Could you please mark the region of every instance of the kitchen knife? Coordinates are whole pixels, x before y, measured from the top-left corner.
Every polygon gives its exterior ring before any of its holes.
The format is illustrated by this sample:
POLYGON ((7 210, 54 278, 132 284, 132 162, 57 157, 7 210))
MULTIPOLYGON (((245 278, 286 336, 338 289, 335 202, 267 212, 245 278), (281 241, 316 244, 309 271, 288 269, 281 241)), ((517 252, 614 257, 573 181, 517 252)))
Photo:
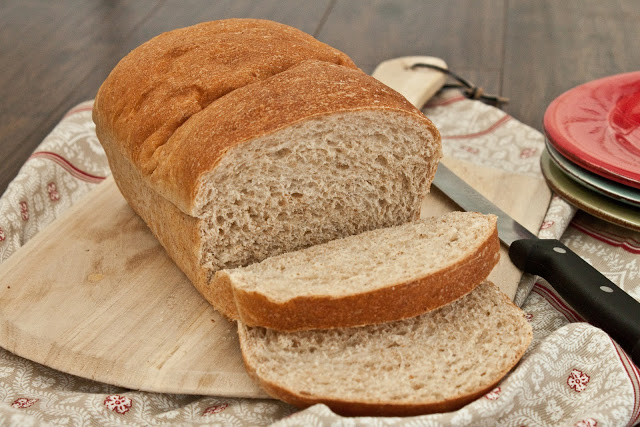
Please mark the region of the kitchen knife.
POLYGON ((627 351, 636 365, 640 367, 640 303, 625 292, 558 240, 554 239, 540 239, 484 197, 441 163, 438 167, 433 184, 464 210, 496 215, 499 239, 509 247, 509 257, 517 267, 528 273, 540 276, 547 280, 564 300, 568 303, 588 322, 604 330, 623 348, 627 351))
MULTIPOLYGON (((618 287, 558 240, 539 239, 520 224, 506 214, 447 168, 440 162, 433 184, 463 209, 488 214, 495 214, 498 218, 498 234, 502 242, 509 247, 509 256, 514 264, 523 271, 545 278, 554 288, 584 319, 605 331, 627 351, 636 365, 640 367, 640 303, 618 287)), ((431 69, 416 66, 416 64, 430 64, 447 69, 446 63, 440 58, 421 56, 412 56, 392 59, 381 63, 373 73, 374 77, 401 93, 418 109, 442 87, 446 79, 442 73, 431 69)))

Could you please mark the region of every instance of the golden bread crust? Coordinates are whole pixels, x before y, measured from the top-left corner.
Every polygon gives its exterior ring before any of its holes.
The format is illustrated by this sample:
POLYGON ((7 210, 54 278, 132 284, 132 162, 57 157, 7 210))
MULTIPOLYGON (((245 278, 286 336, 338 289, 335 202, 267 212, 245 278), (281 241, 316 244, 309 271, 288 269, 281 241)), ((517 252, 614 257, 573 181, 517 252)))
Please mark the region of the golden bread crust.
MULTIPOLYGON (((98 134, 110 133, 122 152, 140 172, 145 180, 164 160, 163 155, 155 153, 184 122, 219 98, 239 88, 266 79, 308 59, 315 59, 356 68, 347 55, 294 28, 271 21, 251 19, 230 19, 203 23, 161 34, 136 48, 120 61, 99 89, 94 106, 94 119, 98 134)), ((174 196, 168 198, 181 209, 186 201, 174 196)))
MULTIPOLYGON (((417 316, 450 303, 466 295, 478 286, 489 274, 498 262, 500 245, 494 216, 491 235, 477 249, 458 262, 420 279, 395 285, 364 293, 342 297, 326 296, 299 297, 283 303, 275 302, 257 292, 249 292, 238 289, 233 289, 239 319, 247 326, 259 326, 282 331, 288 331, 353 327, 390 322, 417 316)), ((228 283, 228 276, 224 270, 214 276, 213 282, 228 283)))

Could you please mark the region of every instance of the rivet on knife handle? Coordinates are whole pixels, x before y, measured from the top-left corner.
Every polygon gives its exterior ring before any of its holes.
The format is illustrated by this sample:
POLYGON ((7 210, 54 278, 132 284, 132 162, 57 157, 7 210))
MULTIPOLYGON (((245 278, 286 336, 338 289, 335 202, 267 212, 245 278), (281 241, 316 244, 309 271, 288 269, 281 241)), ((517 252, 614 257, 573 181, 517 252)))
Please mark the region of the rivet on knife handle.
POLYGON ((640 303, 617 286, 558 240, 552 239, 525 239, 514 241, 509 248, 509 256, 515 265, 526 272, 545 278, 561 296, 589 322, 607 331, 629 354, 636 365, 640 367, 640 303))

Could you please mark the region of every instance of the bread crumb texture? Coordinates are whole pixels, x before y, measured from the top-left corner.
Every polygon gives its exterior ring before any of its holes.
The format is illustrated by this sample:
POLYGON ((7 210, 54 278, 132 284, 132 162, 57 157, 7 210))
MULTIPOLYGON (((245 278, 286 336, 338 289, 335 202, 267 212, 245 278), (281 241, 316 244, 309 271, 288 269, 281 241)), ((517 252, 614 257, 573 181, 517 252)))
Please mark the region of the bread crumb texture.
POLYGON ((394 227, 375 230, 314 246, 306 249, 269 258, 261 262, 233 270, 229 273, 234 283, 234 288, 250 292, 259 292, 276 302, 282 302, 303 296, 318 296, 329 295, 334 298, 367 292, 420 279, 457 264, 476 252, 495 231, 495 217, 471 212, 453 212, 443 216, 428 218, 394 227))
POLYGON ((531 327, 517 307, 491 283, 485 282, 462 299, 424 315, 401 321, 365 327, 285 333, 258 327, 239 326, 242 352, 248 369, 266 390, 276 397, 300 406, 324 402, 337 412, 351 414, 376 414, 403 415, 457 409, 490 389, 517 363, 531 341, 531 327))
POLYGON ((188 214, 198 216, 209 199, 204 174, 212 170, 231 147, 313 116, 364 108, 398 108, 412 114, 431 127, 430 122, 397 93, 359 70, 345 54, 292 27, 270 21, 247 19, 231 19, 204 23, 162 34, 141 45, 120 61, 103 84, 97 95, 94 113, 98 133, 107 132, 117 141, 121 149, 153 187, 188 214))
POLYGON ((202 211, 204 221, 202 230, 206 243, 206 265, 213 270, 249 264, 280 253, 377 228, 401 224, 416 217, 435 170, 436 163, 426 159, 439 156, 439 147, 427 128, 418 126, 404 113, 375 110, 362 112, 336 113, 308 120, 257 139, 231 150, 208 177, 206 200, 210 200, 202 211))

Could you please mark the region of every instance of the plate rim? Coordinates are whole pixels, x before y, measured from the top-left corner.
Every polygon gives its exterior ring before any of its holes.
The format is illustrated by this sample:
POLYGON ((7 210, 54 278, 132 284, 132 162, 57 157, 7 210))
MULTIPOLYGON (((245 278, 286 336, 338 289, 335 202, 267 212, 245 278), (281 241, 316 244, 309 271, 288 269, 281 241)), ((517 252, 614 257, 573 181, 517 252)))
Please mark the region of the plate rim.
POLYGON ((629 187, 614 181, 609 180, 580 167, 562 155, 549 141, 545 139, 546 149, 552 162, 567 176, 575 181, 579 184, 612 199, 628 204, 635 207, 640 207, 640 191, 633 187, 629 187), (632 193, 631 197, 624 191, 628 189, 632 193))
POLYGON ((640 170, 636 171, 628 168, 621 168, 610 162, 603 163, 601 159, 593 155, 580 144, 567 137, 557 124, 556 115, 562 104, 570 97, 586 88, 597 87, 606 82, 618 80, 625 81, 633 79, 640 81, 640 71, 632 71, 608 76, 593 80, 574 87, 564 92, 551 101, 544 114, 543 121, 543 130, 546 138, 550 141, 554 148, 573 163, 589 171, 605 178, 631 187, 640 189, 640 170))
POLYGON ((556 166, 551 162, 550 155, 544 149, 540 158, 540 164, 542 173, 549 187, 559 196, 574 206, 602 220, 636 231, 640 231, 640 215, 635 215, 638 217, 635 222, 626 217, 631 214, 635 213, 633 208, 626 204, 614 200, 586 188, 580 185, 569 178, 556 166), (585 200, 585 198, 594 199, 599 202, 596 207, 593 203, 585 200), (621 209, 627 216, 621 216, 619 212, 621 209), (558 177, 565 182, 558 182, 558 177))

